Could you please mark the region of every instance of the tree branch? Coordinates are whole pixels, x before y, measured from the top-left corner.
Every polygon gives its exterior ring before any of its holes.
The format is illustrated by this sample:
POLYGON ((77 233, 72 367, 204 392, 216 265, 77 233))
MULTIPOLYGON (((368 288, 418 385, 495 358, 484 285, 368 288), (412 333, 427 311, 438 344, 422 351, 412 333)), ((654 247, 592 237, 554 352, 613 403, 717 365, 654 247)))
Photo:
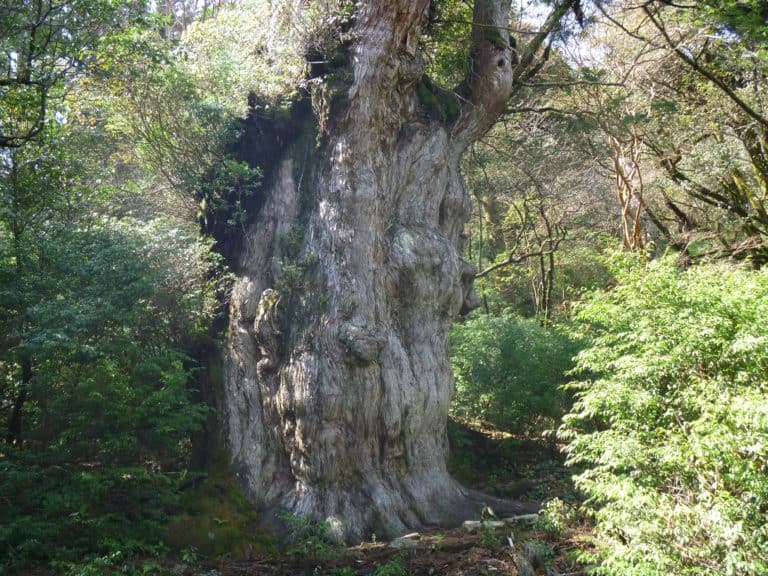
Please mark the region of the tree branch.
POLYGON ((572 116, 581 116, 579 112, 571 110, 567 110, 551 106, 544 106, 540 107, 530 106, 524 106, 520 107, 511 107, 506 109, 505 113, 509 114, 530 113, 536 113, 540 114, 549 113, 572 116))
POLYGON ((559 25, 562 19, 576 4, 579 0, 561 0, 549 15, 541 29, 531 40, 520 55, 511 47, 508 23, 511 0, 475 0, 474 5, 470 72, 455 91, 466 98, 459 120, 455 124, 452 135, 461 147, 465 147, 486 132, 504 111, 513 92, 517 76, 531 71, 535 56, 546 39, 559 25))
POLYGON ((455 90, 456 93, 465 97, 460 116, 451 132, 453 137, 462 149, 484 134, 501 114, 512 93, 513 81, 514 51, 510 43, 510 36, 508 26, 511 0, 474 0, 470 68, 468 74, 455 90))
POLYGON ((517 81, 516 85, 527 87, 538 88, 560 87, 583 86, 581 85, 608 87, 625 87, 625 82, 604 82, 598 81, 578 80, 576 81, 562 81, 540 82, 531 83, 523 81, 517 81))
POLYGON ((643 10, 653 24, 661 34, 669 48, 684 62, 695 71, 717 86, 730 99, 749 116, 768 129, 768 119, 756 111, 722 80, 710 70, 700 65, 698 61, 685 50, 675 43, 672 39, 661 21, 653 14, 648 6, 643 6, 643 10))
POLYGON ((519 255, 510 252, 505 260, 494 264, 475 274, 475 278, 481 278, 489 274, 494 271, 507 266, 515 264, 519 264, 530 258, 544 256, 554 253, 557 249, 565 236, 561 234, 557 238, 551 239, 545 239, 539 250, 519 255), (549 243, 549 247, 544 247, 549 243))
POLYGON ((527 45, 520 55, 518 63, 514 70, 514 78, 521 77, 524 73, 531 65, 537 52, 547 38, 560 24, 565 15, 574 8, 579 0, 562 0, 550 13, 541 29, 527 45))

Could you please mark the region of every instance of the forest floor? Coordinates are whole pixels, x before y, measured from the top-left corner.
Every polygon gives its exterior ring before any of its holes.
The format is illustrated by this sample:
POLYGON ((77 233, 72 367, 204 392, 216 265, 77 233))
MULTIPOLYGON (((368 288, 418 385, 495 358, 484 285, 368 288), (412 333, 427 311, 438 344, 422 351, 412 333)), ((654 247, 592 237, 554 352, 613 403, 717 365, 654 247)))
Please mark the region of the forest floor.
MULTIPOLYGON (((452 456, 449 464, 452 474, 466 486, 494 498, 544 506, 545 510, 532 522, 497 529, 483 528, 471 533, 461 527, 448 530, 427 530, 393 542, 371 541, 352 547, 338 547, 317 539, 310 545, 305 541, 281 551, 254 553, 246 560, 236 560, 231 556, 207 557, 191 548, 159 558, 137 559, 127 574, 174 576, 472 576, 498 575, 519 576, 586 576, 588 567, 578 562, 579 553, 590 549, 592 526, 575 512, 581 497, 571 482, 572 471, 564 466, 562 453, 541 438, 510 437, 469 428, 452 422, 449 428, 452 456)), ((39 567, 19 574, 26 576, 51 576, 61 572, 39 567)), ((73 571, 78 575, 101 576, 100 570, 73 571)), ((480 520, 482 510, 477 510, 477 517, 466 520, 480 520)))
POLYGON ((317 575, 340 576, 370 575, 383 576, 478 576, 482 575, 571 576, 586 574, 587 567, 576 561, 579 551, 588 550, 591 536, 590 525, 571 513, 580 498, 571 481, 572 471, 563 466, 563 457, 554 447, 539 439, 505 437, 479 432, 454 424, 451 428, 452 452, 451 466, 453 474, 467 486, 495 497, 544 504, 556 498, 558 506, 535 523, 508 528, 484 529, 471 533, 464 529, 422 531, 403 542, 368 542, 355 547, 341 548, 328 545, 315 547, 310 554, 287 553, 254 558, 245 562, 223 559, 167 565, 171 572, 180 576, 208 576, 317 575))

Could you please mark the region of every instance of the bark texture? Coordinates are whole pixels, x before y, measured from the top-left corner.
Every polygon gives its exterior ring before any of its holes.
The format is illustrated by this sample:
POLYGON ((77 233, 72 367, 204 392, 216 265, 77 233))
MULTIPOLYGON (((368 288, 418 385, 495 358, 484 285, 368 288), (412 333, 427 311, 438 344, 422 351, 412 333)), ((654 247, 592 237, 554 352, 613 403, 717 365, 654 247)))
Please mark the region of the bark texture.
POLYGON ((340 536, 350 542, 375 535, 390 536, 426 525, 457 523, 478 512, 477 501, 447 474, 446 421, 454 384, 446 346, 452 318, 478 305, 472 286, 475 270, 460 258, 461 231, 470 211, 470 199, 459 172, 459 160, 466 147, 489 128, 511 95, 514 58, 507 33, 509 1, 476 1, 473 60, 472 71, 461 88, 455 114, 434 113, 419 95, 424 70, 416 42, 427 20, 428 0, 372 1, 360 9, 352 34, 350 65, 354 80, 342 96, 334 98, 323 121, 319 146, 310 127, 288 148, 276 167, 264 206, 246 233, 233 295, 224 373, 226 432, 236 473, 253 501, 269 515, 281 510, 331 521, 340 536))

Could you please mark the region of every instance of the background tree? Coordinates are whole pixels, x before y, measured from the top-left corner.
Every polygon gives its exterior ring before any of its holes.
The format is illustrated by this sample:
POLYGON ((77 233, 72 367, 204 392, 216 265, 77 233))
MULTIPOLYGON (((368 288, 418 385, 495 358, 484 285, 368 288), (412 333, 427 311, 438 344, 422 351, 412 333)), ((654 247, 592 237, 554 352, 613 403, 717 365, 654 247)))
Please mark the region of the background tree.
POLYGON ((68 80, 82 73, 93 55, 96 47, 110 33, 118 32, 142 14, 143 2, 113 2, 98 0, 68 0, 61 2, 38 0, 31 2, 12 0, 0 6, 0 51, 2 55, 0 62, 0 146, 7 148, 19 147, 42 133, 47 123, 57 110, 56 104, 68 80))
MULTIPOLYGON (((209 345, 209 326, 218 307, 215 299, 220 261, 211 252, 211 242, 200 240, 195 219, 184 220, 157 207, 130 214, 131 195, 146 182, 135 178, 147 169, 122 153, 120 140, 113 140, 107 126, 108 113, 89 86, 107 57, 98 50, 108 47, 127 50, 132 35, 112 26, 134 10, 131 4, 115 3, 77 15, 91 6, 80 3, 46 7, 38 2, 12 7, 19 22, 38 22, 40 6, 46 9, 46 42, 32 47, 35 74, 51 65, 44 88, 28 97, 46 100, 45 117, 39 116, 0 148, 0 348, 0 418, 5 444, 0 457, 0 492, 5 503, 0 539, 4 566, 14 569, 29 563, 77 562, 88 553, 129 555, 159 548, 164 526, 177 503, 182 474, 191 464, 193 442, 209 412, 201 402, 195 353, 209 345)), ((43 37, 20 33, 10 41, 43 37)), ((16 130, 22 124, 13 119, 2 125, 16 130)), ((19 109, 4 108, 10 118, 19 109)))
POLYGON ((206 412, 194 393, 193 361, 189 354, 203 337, 215 306, 207 277, 215 265, 208 252, 209 244, 198 242, 196 231, 177 222, 113 220, 101 214, 94 193, 108 194, 93 183, 99 170, 92 164, 88 175, 82 174, 82 145, 93 140, 72 135, 73 125, 57 130, 49 129, 36 141, 7 154, 0 185, 4 202, 0 227, 0 325, 4 334, 0 347, 0 423, 5 431, 0 492, 20 495, 7 503, 0 539, 11 567, 54 557, 71 562, 88 551, 134 551, 157 545, 175 496, 178 472, 189 464, 191 435, 199 429, 206 412), (145 507, 149 493, 153 503, 145 507))
POLYGON ((470 188, 477 199, 474 214, 467 227, 468 239, 465 255, 479 268, 478 278, 487 278, 482 285, 485 298, 498 299, 496 309, 512 306, 519 314, 537 316, 543 324, 547 323, 586 287, 595 287, 604 278, 597 260, 587 255, 599 253, 598 236, 615 234, 621 216, 612 199, 611 183, 595 160, 588 125, 572 110, 556 108, 562 101, 555 91, 570 83, 562 72, 543 69, 538 80, 545 86, 530 91, 521 102, 516 103, 510 115, 474 146, 465 164, 470 188))
POLYGON ((623 167, 636 166, 635 174, 643 176, 643 212, 664 241, 685 250, 690 256, 727 255, 748 259, 760 266, 764 234, 763 153, 763 111, 765 106, 762 83, 764 63, 756 36, 749 31, 753 8, 744 8, 745 20, 724 24, 729 7, 717 14, 706 5, 684 7, 626 2, 603 5, 591 33, 603 77, 618 85, 609 100, 606 91, 591 87, 576 97, 597 99, 582 111, 611 135, 614 149, 624 150, 631 141, 631 162, 616 163, 617 181, 628 187, 623 167), (622 110, 608 131, 606 110, 616 109, 620 103, 622 110), (724 26, 730 26, 730 36, 724 35, 724 26))

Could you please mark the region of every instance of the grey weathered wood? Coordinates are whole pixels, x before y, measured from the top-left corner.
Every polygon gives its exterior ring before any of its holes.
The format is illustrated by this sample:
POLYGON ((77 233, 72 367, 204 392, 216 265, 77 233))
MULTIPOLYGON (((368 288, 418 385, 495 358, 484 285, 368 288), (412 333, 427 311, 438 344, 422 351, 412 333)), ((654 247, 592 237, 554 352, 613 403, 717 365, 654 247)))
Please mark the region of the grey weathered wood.
POLYGON ((533 524, 539 520, 539 514, 525 514, 511 517, 506 517, 501 520, 480 520, 476 521, 472 520, 467 520, 463 522, 462 527, 467 531, 471 533, 485 527, 496 529, 522 524, 533 524))
POLYGON ((401 549, 412 548, 417 546, 421 537, 420 533, 416 532, 404 535, 391 541, 388 546, 395 549, 401 549))
POLYGON ((503 518, 503 522, 508 525, 521 524, 529 523, 530 524, 536 523, 541 517, 537 514, 523 514, 525 515, 520 515, 508 517, 503 518))
POLYGON ((447 349, 451 319, 478 304, 472 285, 475 270, 460 258, 461 231, 470 213, 470 200, 458 166, 466 147, 487 130, 502 110, 512 91, 512 57, 507 30, 509 1, 477 0, 474 16, 483 24, 498 25, 506 46, 487 42, 476 30, 473 69, 459 119, 451 123, 427 116, 419 105, 415 86, 423 71, 417 40, 427 19, 428 0, 382 0, 364 3, 352 32, 351 65, 354 80, 344 105, 332 109, 319 147, 313 134, 305 133, 281 160, 264 206, 246 233, 231 303, 224 376, 224 413, 233 466, 249 497, 263 509, 265 518, 279 510, 333 519, 350 542, 376 535, 390 537, 421 526, 459 522, 479 511, 478 501, 450 477, 446 468, 447 452, 446 421, 454 384, 447 349), (304 288, 288 291, 289 265, 301 266, 304 288), (284 239, 299 232, 301 252, 290 261, 284 239))
POLYGON ((467 520, 461 525, 467 532, 472 533, 482 528, 490 528, 494 529, 503 528, 508 525, 503 521, 497 520, 491 520, 475 521, 467 520))

